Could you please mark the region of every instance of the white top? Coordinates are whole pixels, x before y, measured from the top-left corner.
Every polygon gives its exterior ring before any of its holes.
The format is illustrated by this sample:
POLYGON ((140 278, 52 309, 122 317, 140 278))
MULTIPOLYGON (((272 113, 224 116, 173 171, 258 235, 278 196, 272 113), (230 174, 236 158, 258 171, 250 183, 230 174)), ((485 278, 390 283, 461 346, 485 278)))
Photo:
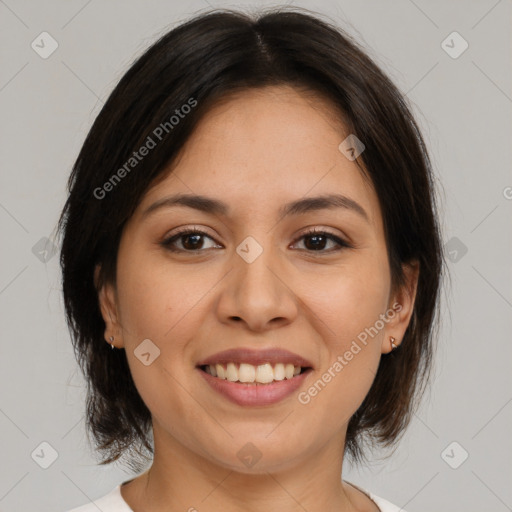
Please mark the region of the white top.
MULTIPOLYGON (((119 484, 107 494, 90 503, 68 511, 66 512, 98 512, 99 509, 103 512, 134 512, 123 499, 120 489, 122 484, 119 484)), ((353 484, 350 484, 366 494, 379 508, 381 512, 407 512, 404 510, 396 506, 384 499, 374 495, 368 491, 360 487, 353 484)))

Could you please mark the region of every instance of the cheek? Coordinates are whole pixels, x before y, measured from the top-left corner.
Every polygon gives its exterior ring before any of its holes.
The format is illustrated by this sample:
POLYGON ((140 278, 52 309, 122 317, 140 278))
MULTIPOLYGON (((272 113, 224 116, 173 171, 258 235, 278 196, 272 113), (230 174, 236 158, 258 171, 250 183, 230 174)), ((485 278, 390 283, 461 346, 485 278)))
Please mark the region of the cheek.
POLYGON ((341 347, 366 328, 372 326, 386 310, 390 288, 390 277, 386 259, 382 259, 368 254, 366 258, 355 256, 352 263, 343 266, 325 276, 323 285, 313 288, 305 284, 305 292, 310 299, 310 304, 315 313, 335 335, 335 340, 340 343, 341 347))
POLYGON ((192 309, 200 297, 202 291, 181 272, 170 272, 169 265, 160 264, 147 252, 132 250, 129 258, 123 255, 118 262, 118 292, 124 343, 128 362, 135 385, 142 399, 155 418, 169 425, 177 424, 176 415, 185 423, 195 421, 187 393, 182 393, 179 383, 189 378, 189 368, 175 362, 187 360, 188 341, 192 338, 198 323, 194 315, 197 309, 192 309), (145 360, 142 354, 146 352, 150 354, 145 360), (153 344, 143 341, 150 339, 153 344), (144 351, 138 347, 145 347, 144 351))
POLYGON ((205 294, 214 287, 218 278, 211 272, 193 272, 191 265, 187 269, 177 266, 172 266, 167 259, 143 248, 139 250, 132 246, 131 250, 124 253, 118 262, 118 287, 119 305, 123 336, 129 364, 135 381, 141 395, 147 403, 153 399, 151 390, 163 385, 170 389, 176 388, 176 379, 183 381, 190 377, 193 343, 202 319, 207 313, 209 303, 205 298, 205 294), (142 351, 138 348, 147 338, 155 344, 154 352, 159 355, 150 366, 144 366, 136 356, 142 351), (176 364, 177 360, 185 364, 176 364))
POLYGON ((167 294, 171 291, 165 289, 164 283, 158 279, 158 273, 155 269, 140 260, 138 265, 122 263, 118 266, 118 288, 120 320, 125 332, 125 342, 132 344, 147 338, 152 339, 158 339, 163 331, 166 320, 164 313, 169 306, 167 294))
POLYGON ((331 419, 324 417, 324 421, 331 421, 338 425, 355 412, 371 387, 381 356, 381 346, 384 333, 383 324, 380 315, 385 314, 390 290, 390 276, 386 257, 382 257, 382 251, 374 249, 356 255, 345 265, 325 277, 325 286, 312 295, 309 287, 310 306, 316 318, 315 325, 322 338, 325 350, 322 359, 318 385, 308 393, 311 397, 315 396, 317 410, 322 418, 325 411, 336 410, 331 419))
POLYGON ((145 247, 133 244, 129 251, 122 252, 118 262, 118 288, 120 313, 123 329, 127 331, 127 341, 134 343, 147 338, 152 339, 161 344, 169 338, 176 338, 175 334, 187 324, 186 319, 187 313, 191 311, 204 291, 194 280, 194 274, 173 266, 162 256, 156 257, 156 252, 145 247))
POLYGON ((390 282, 386 265, 372 259, 372 264, 362 265, 355 272, 355 267, 351 266, 331 277, 328 290, 317 294, 313 299, 317 330, 321 333, 325 351, 317 377, 299 398, 306 411, 310 408, 316 412, 310 416, 310 420, 318 429, 323 428, 332 433, 346 423, 359 407, 370 389, 377 371, 381 355, 381 344, 384 333, 380 317, 386 310, 390 282))

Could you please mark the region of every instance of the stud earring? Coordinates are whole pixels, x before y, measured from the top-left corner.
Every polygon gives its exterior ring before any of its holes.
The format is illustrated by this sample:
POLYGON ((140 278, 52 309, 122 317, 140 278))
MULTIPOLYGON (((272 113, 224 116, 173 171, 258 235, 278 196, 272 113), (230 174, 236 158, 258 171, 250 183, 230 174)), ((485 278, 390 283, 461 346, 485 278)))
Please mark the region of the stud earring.
POLYGON ((394 343, 396 341, 394 337, 390 337, 390 342, 392 347, 392 351, 396 349, 397 347, 398 349, 398 345, 394 343))
POLYGON ((114 346, 112 342, 114 341, 114 337, 112 336, 111 335, 109 339, 111 343, 110 342, 112 350, 114 349, 114 346))

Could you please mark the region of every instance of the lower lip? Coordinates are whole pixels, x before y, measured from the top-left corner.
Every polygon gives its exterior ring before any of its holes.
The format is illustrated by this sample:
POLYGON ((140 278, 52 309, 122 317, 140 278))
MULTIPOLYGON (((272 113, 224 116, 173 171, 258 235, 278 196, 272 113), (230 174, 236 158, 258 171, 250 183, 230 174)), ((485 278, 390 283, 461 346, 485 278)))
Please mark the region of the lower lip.
POLYGON ((199 368, 197 369, 206 381, 213 389, 231 401, 238 405, 245 406, 263 406, 275 404, 286 398, 296 391, 301 386, 312 370, 310 369, 290 379, 286 379, 267 384, 247 384, 220 379, 209 374, 199 368))

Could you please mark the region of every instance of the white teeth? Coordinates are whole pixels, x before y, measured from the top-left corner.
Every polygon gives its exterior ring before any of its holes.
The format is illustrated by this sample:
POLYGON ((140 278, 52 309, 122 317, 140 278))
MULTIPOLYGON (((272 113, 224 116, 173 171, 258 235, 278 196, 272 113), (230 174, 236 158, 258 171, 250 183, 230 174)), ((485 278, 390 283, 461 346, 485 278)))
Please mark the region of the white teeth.
POLYGON ((285 379, 290 379, 300 374, 302 367, 291 364, 278 363, 273 366, 269 363, 256 366, 245 363, 238 365, 234 363, 229 363, 226 365, 218 364, 205 366, 205 371, 215 377, 233 382, 269 384, 274 381, 281 381, 285 379))
POLYGON ((240 366, 238 372, 238 380, 241 382, 253 382, 255 381, 256 373, 255 367, 251 365, 247 364, 240 364, 240 366))
POLYGON ((222 379, 226 379, 225 370, 223 366, 219 364, 217 364, 215 365, 217 377, 222 379))
POLYGON ((271 383, 274 379, 274 372, 272 366, 268 363, 258 366, 257 368, 255 381, 261 383, 271 383))
MULTIPOLYGON (((280 363, 279 363, 275 365, 274 370, 274 380, 279 381, 284 380, 285 378, 285 373, 284 364, 280 363)), ((300 372, 300 368, 299 366, 299 370, 300 372)))
POLYGON ((226 379, 232 382, 238 381, 238 371, 234 363, 227 363, 226 379))

